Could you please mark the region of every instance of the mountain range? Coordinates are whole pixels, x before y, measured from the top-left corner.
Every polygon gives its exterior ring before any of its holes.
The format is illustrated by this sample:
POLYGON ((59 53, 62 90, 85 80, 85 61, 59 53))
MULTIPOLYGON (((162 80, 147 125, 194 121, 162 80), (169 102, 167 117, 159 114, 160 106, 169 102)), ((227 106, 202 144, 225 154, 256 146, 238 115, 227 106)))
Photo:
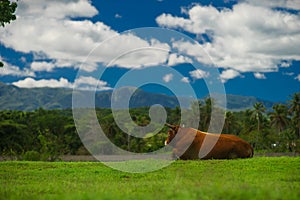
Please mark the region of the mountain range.
MULTIPOLYGON (((73 90, 65 88, 21 88, 3 83, 0 82, 0 110, 14 110, 31 111, 40 108, 49 109, 61 109, 72 108, 72 96, 73 90)), ((131 107, 137 107, 150 106, 155 104, 159 104, 165 107, 173 108, 179 105, 178 97, 161 94, 151 93, 138 89, 133 94, 128 105, 131 107)), ((262 102, 267 109, 270 110, 274 104, 274 102, 259 99, 255 97, 234 95, 228 94, 227 96, 227 109, 236 111, 250 108, 257 102, 262 102)), ((95 93, 95 106, 102 108, 110 108, 111 105, 112 91, 105 91, 95 93)), ((179 97, 183 107, 188 107, 189 103, 191 99, 187 97, 179 97)), ((77 91, 84 95, 89 91, 77 91)), ((129 92, 125 90, 121 92, 123 95, 129 92)), ((121 104, 118 108, 122 108, 121 104)))

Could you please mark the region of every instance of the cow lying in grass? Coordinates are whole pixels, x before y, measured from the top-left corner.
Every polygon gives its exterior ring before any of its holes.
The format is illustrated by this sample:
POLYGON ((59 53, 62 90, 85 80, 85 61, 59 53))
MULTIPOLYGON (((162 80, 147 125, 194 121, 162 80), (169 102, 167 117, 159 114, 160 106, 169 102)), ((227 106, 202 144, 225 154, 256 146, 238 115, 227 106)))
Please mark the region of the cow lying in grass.
POLYGON ((166 145, 170 144, 173 148, 173 155, 177 158, 185 160, 206 159, 227 159, 244 158, 248 158, 253 157, 253 149, 249 143, 238 137, 233 135, 225 134, 213 134, 204 132, 191 128, 185 128, 175 125, 165 124, 170 128, 168 132, 168 136, 165 142, 166 145))

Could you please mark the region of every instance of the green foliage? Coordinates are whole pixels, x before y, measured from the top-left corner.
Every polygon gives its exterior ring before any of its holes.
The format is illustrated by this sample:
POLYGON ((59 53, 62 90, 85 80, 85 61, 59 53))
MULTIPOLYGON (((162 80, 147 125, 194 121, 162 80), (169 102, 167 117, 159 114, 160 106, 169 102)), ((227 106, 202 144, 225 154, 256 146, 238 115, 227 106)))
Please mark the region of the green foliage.
MULTIPOLYGON (((203 199, 239 199, 243 200, 252 199, 271 199, 294 200, 299 199, 300 193, 300 157, 255 157, 251 159, 225 160, 187 161, 177 161, 165 168, 151 173, 141 174, 133 174, 117 171, 107 167, 100 163, 94 162, 0 162, 0 191, 1 199, 71 199, 164 199, 178 199, 182 200, 203 199)), ((144 164, 148 162, 156 162, 153 160, 146 161, 127 161, 126 164, 133 166, 144 164)))
POLYGON ((0 26, 4 27, 6 25, 4 24, 8 24, 12 21, 17 19, 16 18, 15 12, 17 7, 17 3, 16 2, 12 2, 8 0, 1 0, 0 3, 0 26))
POLYGON ((23 160, 28 161, 37 161, 41 160, 41 156, 39 152, 32 150, 31 151, 27 151, 22 157, 23 160))
POLYGON ((281 104, 277 104, 273 106, 273 110, 275 111, 269 113, 270 118, 271 122, 271 126, 275 127, 278 131, 278 134, 287 128, 290 123, 290 120, 288 116, 288 107, 285 105, 281 104))
MULTIPOLYGON (((31 112, 15 111, 0 111, 0 155, 23 157, 25 154, 29 161, 33 150, 40 154, 39 159, 51 161, 57 160, 61 155, 90 154, 84 147, 77 133, 73 118, 71 109, 59 110, 45 110, 41 108, 31 112)), ((298 152, 300 148, 298 102, 299 104, 298 95, 294 95, 289 105, 278 104, 273 106, 273 111, 266 113, 264 105, 260 103, 255 105, 252 109, 236 112, 228 111, 225 115, 225 122, 222 133, 235 134, 249 142, 257 151, 282 152, 298 152)), ((138 153, 155 151, 164 146, 164 142, 168 128, 165 127, 156 134, 151 132, 145 133, 146 137, 144 138, 133 137, 123 132, 117 125, 110 109, 103 108, 95 110, 99 122, 104 132, 111 142, 122 149, 138 153)), ((177 107, 173 108, 167 108, 167 122, 173 124, 180 124, 181 113, 191 113, 187 117, 188 121, 196 120, 200 118, 199 129, 203 131, 207 131, 210 121, 217 121, 219 117, 223 117, 224 111, 217 107, 212 99, 207 99, 204 101, 193 102, 191 109, 200 110, 200 116, 196 116, 196 112, 187 112, 187 109, 177 107), (219 114, 213 120, 210 113, 213 107, 219 114)), ((150 124, 149 107, 130 108, 131 119, 139 126, 146 126, 150 124)), ((94 152, 109 154, 115 154, 108 143, 95 141, 91 150, 94 152)), ((121 109, 115 112, 121 119, 128 117, 124 114, 124 110, 121 109)), ((129 123, 124 126, 133 133, 137 131, 129 123)), ((153 123, 153 130, 157 129, 158 125, 153 123)))
POLYGON ((12 119, 8 119, 4 120, 0 120, 0 136, 1 137, 0 142, 0 151, 4 154, 5 154, 12 151, 18 154, 22 153, 23 149, 23 148, 28 146, 31 140, 31 135, 28 131, 27 127, 23 124, 18 123, 12 119))
POLYGON ((237 134, 239 130, 239 125, 238 121, 239 121, 236 116, 233 112, 228 111, 227 113, 226 111, 225 118, 224 126, 223 131, 224 129, 223 133, 232 134, 237 134))
POLYGON ((39 160, 48 160, 52 161, 58 159, 59 156, 65 154, 75 154, 82 145, 80 140, 76 132, 75 127, 70 110, 61 111, 55 110, 49 111, 40 109, 33 112, 13 111, 0 111, 0 155, 10 155, 12 151, 16 155, 23 155, 24 159, 31 159, 32 151, 38 152, 40 155, 39 160))
POLYGON ((61 146, 60 148, 61 143, 58 142, 58 139, 56 135, 52 134, 51 135, 47 129, 45 132, 46 133, 40 133, 38 136, 39 141, 41 145, 40 152, 40 159, 43 161, 53 161, 57 160, 60 154, 61 146))
POLYGON ((293 94, 291 101, 290 99, 289 104, 289 111, 291 115, 292 123, 293 126, 295 131, 299 138, 300 136, 300 92, 293 94))

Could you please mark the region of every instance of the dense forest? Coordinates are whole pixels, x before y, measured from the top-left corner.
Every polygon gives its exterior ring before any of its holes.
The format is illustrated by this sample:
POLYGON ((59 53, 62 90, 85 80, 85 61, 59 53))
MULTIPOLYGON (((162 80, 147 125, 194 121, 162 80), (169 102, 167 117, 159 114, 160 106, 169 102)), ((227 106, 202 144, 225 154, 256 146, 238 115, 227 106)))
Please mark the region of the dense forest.
MULTIPOLYGON (((5 110, 0 112, 0 155, 5 156, 13 156, 19 159, 28 160, 47 160, 51 161, 58 160, 61 155, 88 155, 89 153, 83 145, 77 133, 71 109, 55 110, 46 110, 41 108, 30 112, 5 110)), ((237 135, 247 141, 255 148, 256 152, 264 151, 271 152, 300 152, 300 93, 295 93, 286 104, 275 104, 270 112, 267 112, 263 103, 256 103, 251 109, 235 112, 229 111, 225 112, 225 121, 222 133, 227 133, 237 135)), ((150 152, 161 148, 167 135, 167 127, 163 128, 158 134, 143 139, 130 136, 120 130, 114 120, 111 110, 107 108, 97 108, 96 110, 98 121, 106 135, 114 144, 123 149, 133 152, 150 152)), ((200 117, 199 130, 207 131, 211 118, 211 110, 215 105, 213 99, 208 98, 203 101, 194 102, 190 109, 199 106, 200 112, 200 117)), ((148 115, 149 111, 149 107, 142 107, 140 108, 131 108, 130 111, 131 116, 135 123, 141 126, 149 125, 150 119, 148 115)), ((167 122, 173 124, 180 124, 181 112, 180 108, 166 108, 167 112, 167 122)), ((110 154, 110 150, 106 148, 105 144, 98 144, 104 153, 110 154)))

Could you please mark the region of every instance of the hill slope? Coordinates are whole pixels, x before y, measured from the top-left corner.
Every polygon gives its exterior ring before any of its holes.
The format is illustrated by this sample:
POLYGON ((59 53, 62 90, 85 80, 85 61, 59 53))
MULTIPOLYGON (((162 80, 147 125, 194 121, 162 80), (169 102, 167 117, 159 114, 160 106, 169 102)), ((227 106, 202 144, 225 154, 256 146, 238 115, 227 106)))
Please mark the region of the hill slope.
MULTIPOLYGON (((5 84, 0 82, 0 110, 19 110, 28 111, 37 109, 41 107, 45 109, 63 109, 72 107, 72 94, 73 90, 64 88, 19 88, 15 86, 5 84)), ((133 95, 130 101, 130 107, 135 107, 150 106, 156 104, 160 104, 166 107, 173 108, 179 105, 177 98, 173 96, 168 96, 163 94, 159 94, 149 93, 142 90, 138 89, 133 95)), ((273 102, 261 100, 254 97, 250 97, 234 95, 227 95, 227 109, 232 110, 240 110, 250 108, 257 102, 262 102, 269 110, 274 103, 273 102)), ((96 93, 95 98, 96 107, 109 108, 111 100, 112 95, 112 91, 105 91, 96 93)), ((190 99, 184 97, 180 97, 184 105, 182 106, 186 107, 188 106, 190 99)), ((82 91, 83 95, 87 91, 82 91)), ((126 94, 126 90, 122 92, 126 94)), ((118 107, 122 108, 122 104, 118 107)))

